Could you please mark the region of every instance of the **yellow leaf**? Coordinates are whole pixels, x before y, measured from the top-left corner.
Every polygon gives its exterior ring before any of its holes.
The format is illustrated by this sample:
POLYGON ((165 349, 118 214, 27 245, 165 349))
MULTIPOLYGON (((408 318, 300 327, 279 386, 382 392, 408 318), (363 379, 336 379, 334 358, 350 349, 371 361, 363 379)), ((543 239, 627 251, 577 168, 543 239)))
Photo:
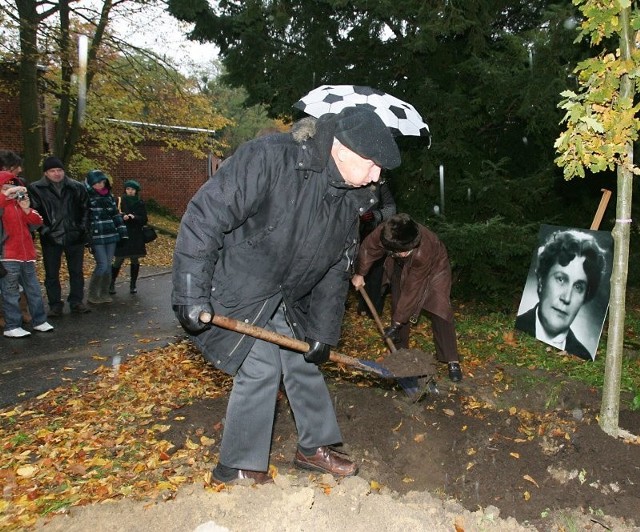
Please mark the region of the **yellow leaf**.
POLYGON ((530 493, 527 491, 525 491, 523 495, 523 497, 525 501, 529 501, 531 497, 530 493))
POLYGON ((514 415, 518 412, 517 411, 516 407, 513 407, 513 406, 509 408, 509 414, 513 416, 514 415))
POLYGON ((539 488, 539 486, 537 482, 530 476, 528 475, 524 475, 523 478, 528 481, 535 485, 535 486, 539 488))
POLYGON ((475 454, 476 454, 477 451, 473 448, 469 448, 468 450, 467 448, 467 455, 471 456, 475 454))
POLYGON ((30 478, 34 476, 38 471, 38 467, 33 465, 26 465, 19 467, 16 471, 17 475, 18 475, 25 478, 30 478))
POLYGON ((466 469, 467 471, 471 469, 475 466, 475 462, 469 462, 466 467, 466 469))
POLYGON ((216 440, 212 438, 209 438, 205 436, 200 437, 200 441, 201 445, 206 446, 211 446, 215 444, 216 440))
POLYGON ((378 490, 378 492, 381 488, 381 486, 377 481, 373 480, 371 481, 370 482, 370 488, 373 490, 378 490))
POLYGON ((415 481, 413 478, 408 477, 404 477, 402 480, 403 483, 411 483, 415 481))
POLYGON ((519 453, 513 452, 511 452, 510 455, 511 456, 514 458, 519 459, 520 457, 519 453))
POLYGON ((187 438, 186 443, 185 441, 185 446, 187 449, 194 450, 198 449, 200 447, 198 443, 193 442, 190 438, 187 438))
POLYGON ((468 426, 466 425, 465 425, 461 428, 461 432, 462 430, 463 432, 467 430, 468 426))

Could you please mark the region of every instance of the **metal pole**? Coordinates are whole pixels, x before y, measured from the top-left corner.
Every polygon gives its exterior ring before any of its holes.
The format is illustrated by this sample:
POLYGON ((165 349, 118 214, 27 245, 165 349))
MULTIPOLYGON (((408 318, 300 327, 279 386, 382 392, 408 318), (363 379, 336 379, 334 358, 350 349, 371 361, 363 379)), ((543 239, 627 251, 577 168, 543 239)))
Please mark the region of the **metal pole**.
POLYGON ((78 112, 79 122, 82 124, 86 107, 87 88, 86 83, 88 55, 88 37, 85 35, 80 35, 78 39, 78 112))
POLYGON ((440 213, 443 217, 445 213, 445 208, 444 185, 444 166, 440 164, 439 168, 440 184, 440 213))

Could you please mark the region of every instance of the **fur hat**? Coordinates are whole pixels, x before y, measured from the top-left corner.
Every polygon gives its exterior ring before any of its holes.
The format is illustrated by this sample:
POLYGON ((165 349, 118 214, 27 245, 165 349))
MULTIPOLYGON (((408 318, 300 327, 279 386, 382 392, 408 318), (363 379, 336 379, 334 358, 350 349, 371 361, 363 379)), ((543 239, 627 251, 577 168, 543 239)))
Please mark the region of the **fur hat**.
POLYGON ((57 157, 50 156, 45 159, 43 165, 43 172, 45 172, 52 169, 59 168, 64 170, 64 166, 60 159, 56 158, 57 157))
POLYGON ((19 186, 19 182, 15 175, 12 173, 8 171, 0 171, 0 186, 7 184, 15 186, 19 186))
POLYGON ((127 188, 132 188, 136 190, 138 193, 141 189, 141 185, 136 180, 130 179, 132 180, 126 180, 124 183, 124 187, 127 188))
POLYGON ((335 124, 334 136, 344 145, 352 151, 366 159, 370 159, 383 168, 391 169, 399 166, 401 162, 400 152, 391 132, 380 117, 371 108, 361 107, 347 107, 333 117, 335 124))
POLYGON ((93 186, 93 185, 102 181, 107 181, 108 183, 108 178, 106 174, 99 170, 92 170, 87 173, 86 180, 89 186, 93 186))
POLYGON ((401 252, 408 251, 417 247, 420 243, 421 237, 419 228, 417 223, 412 220, 408 214, 401 213, 393 216, 384 223, 381 233, 381 242, 385 249, 394 252, 401 252))

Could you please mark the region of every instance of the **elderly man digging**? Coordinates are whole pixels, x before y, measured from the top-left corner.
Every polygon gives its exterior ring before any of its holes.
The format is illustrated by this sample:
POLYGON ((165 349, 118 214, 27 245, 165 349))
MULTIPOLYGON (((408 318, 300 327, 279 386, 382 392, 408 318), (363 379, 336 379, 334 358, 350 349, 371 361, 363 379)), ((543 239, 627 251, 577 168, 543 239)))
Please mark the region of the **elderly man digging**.
POLYGON ((368 184, 378 182, 382 168, 394 168, 400 164, 400 153, 390 131, 372 110, 352 107, 333 115, 304 119, 294 125, 291 133, 263 136, 244 144, 193 197, 182 220, 174 254, 172 303, 178 319, 209 361, 222 370, 235 376, 228 407, 218 463, 213 472, 214 482, 220 483, 249 478, 261 484, 272 480, 267 472, 277 394, 282 379, 299 434, 294 463, 299 467, 344 477, 357 474, 357 465, 332 447, 343 442, 331 400, 318 365, 328 361, 330 347, 338 342, 353 260, 358 240, 358 217, 376 202, 368 184), (306 340, 311 347, 304 355, 213 326, 207 321, 215 312, 283 334, 306 340))

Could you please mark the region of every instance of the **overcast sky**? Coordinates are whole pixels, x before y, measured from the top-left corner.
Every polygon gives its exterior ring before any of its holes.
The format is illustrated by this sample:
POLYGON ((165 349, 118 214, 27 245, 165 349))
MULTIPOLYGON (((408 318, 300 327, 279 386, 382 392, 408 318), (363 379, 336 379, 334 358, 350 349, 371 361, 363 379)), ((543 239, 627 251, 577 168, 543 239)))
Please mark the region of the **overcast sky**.
MULTIPOLYGON (((113 18, 112 29, 119 37, 136 46, 149 49, 160 55, 165 55, 169 58, 175 60, 183 73, 188 73, 191 65, 206 66, 217 57, 217 48, 212 44, 201 44, 190 41, 185 36, 190 30, 192 25, 178 22, 159 7, 147 6, 144 11, 144 16, 138 15, 134 17, 117 16, 113 18)), ((96 0, 81 0, 85 4, 96 5, 96 0)), ((103 2, 98 0, 98 6, 103 2)))

